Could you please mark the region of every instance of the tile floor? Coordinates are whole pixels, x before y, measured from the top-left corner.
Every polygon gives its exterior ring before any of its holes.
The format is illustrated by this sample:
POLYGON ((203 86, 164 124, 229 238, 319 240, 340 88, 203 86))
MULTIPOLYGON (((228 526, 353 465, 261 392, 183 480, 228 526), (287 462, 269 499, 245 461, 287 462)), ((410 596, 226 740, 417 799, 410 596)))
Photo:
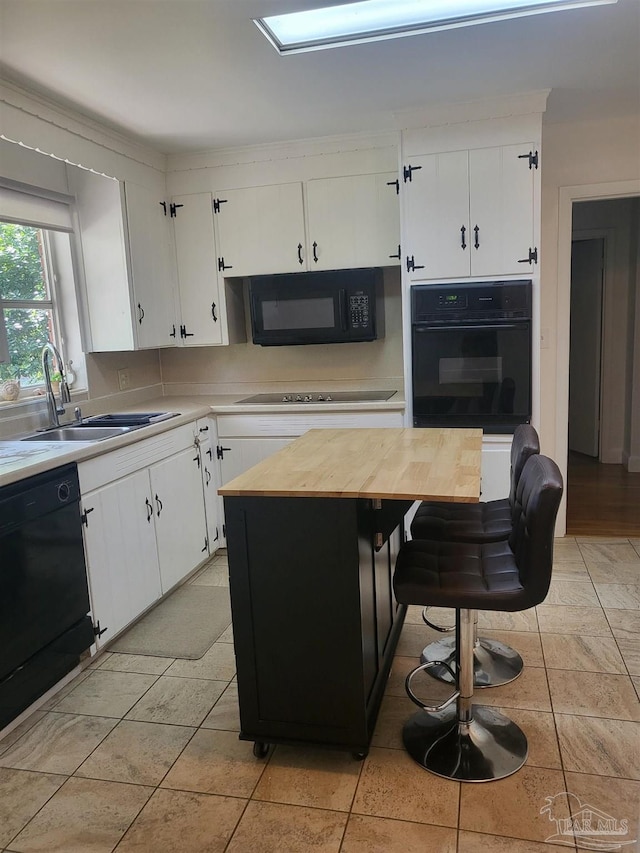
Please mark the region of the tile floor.
MULTIPOLYGON (((415 709, 404 693, 403 679, 431 635, 416 607, 408 613, 369 755, 361 763, 346 754, 307 748, 275 747, 264 761, 253 758, 252 744, 239 741, 232 633, 229 628, 200 661, 105 653, 0 743, 0 850, 24 853, 339 853, 556 853, 577 848, 572 836, 555 836, 557 820, 586 806, 613 817, 622 833, 610 843, 637 840, 640 797, 640 540, 568 538, 556 542, 553 583, 546 603, 524 614, 480 613, 481 632, 513 644, 525 658, 525 671, 515 683, 481 692, 480 701, 503 709, 526 731, 531 749, 525 767, 509 779, 478 785, 463 785, 433 776, 412 762, 401 748, 401 725, 415 709)), ((227 585, 226 557, 216 557, 190 583, 227 585)), ((428 679, 433 697, 442 689, 438 682, 428 679)))

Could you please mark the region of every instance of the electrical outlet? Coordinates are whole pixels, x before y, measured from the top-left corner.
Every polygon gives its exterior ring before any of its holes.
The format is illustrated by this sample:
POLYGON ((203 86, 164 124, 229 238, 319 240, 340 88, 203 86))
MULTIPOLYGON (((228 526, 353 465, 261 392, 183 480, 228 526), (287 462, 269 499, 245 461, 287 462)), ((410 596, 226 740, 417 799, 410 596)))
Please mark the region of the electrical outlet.
POLYGON ((119 388, 122 392, 130 388, 130 376, 129 369, 119 369, 118 372, 118 378, 119 388))

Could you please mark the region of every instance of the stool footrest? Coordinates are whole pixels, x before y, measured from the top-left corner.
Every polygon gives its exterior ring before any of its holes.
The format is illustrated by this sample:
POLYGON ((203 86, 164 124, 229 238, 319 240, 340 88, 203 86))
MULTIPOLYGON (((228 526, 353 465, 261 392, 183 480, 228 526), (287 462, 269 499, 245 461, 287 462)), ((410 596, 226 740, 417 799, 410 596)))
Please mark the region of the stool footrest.
POLYGON ((432 622, 427 618, 427 614, 431 606, 425 606, 422 613, 422 618, 426 625, 431 628, 441 633, 447 633, 451 632, 455 630, 455 624, 452 626, 439 626, 432 622))
POLYGON ((447 663, 439 661, 424 663, 413 669, 407 676, 405 682, 405 689, 410 699, 420 708, 424 711, 431 712, 438 712, 443 710, 457 700, 460 696, 460 691, 456 690, 442 703, 438 705, 425 705, 416 695, 413 691, 411 684, 413 677, 419 672, 428 670, 433 667, 443 667, 451 673, 455 683, 455 674, 451 668, 447 663))

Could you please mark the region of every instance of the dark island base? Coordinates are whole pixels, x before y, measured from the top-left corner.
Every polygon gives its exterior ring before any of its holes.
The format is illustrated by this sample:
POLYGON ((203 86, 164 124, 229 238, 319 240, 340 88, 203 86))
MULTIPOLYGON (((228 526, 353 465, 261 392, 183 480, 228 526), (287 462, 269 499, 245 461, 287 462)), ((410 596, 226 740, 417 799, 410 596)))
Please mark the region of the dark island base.
POLYGON ((404 538, 403 519, 412 501, 317 498, 224 497, 242 739, 255 741, 254 754, 264 756, 269 743, 310 744, 346 750, 361 758, 367 753, 406 611, 394 601, 391 580, 397 552, 404 538))

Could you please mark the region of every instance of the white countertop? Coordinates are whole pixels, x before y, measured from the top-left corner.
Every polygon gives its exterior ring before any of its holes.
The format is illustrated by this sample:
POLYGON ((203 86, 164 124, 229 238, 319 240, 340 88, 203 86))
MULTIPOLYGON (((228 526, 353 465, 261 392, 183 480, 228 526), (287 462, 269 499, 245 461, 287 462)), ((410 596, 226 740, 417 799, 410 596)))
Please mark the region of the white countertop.
POLYGON ((404 411, 405 401, 401 393, 397 393, 387 401, 345 402, 257 404, 242 404, 237 401, 250 396, 252 392, 243 391, 237 394, 220 394, 196 396, 168 396, 158 397, 133 406, 120 406, 110 411, 127 412, 170 411, 179 412, 178 416, 105 440, 95 442, 24 442, 19 440, 20 436, 0 441, 0 487, 70 462, 80 462, 172 429, 201 417, 226 414, 307 413, 364 411, 404 411))

